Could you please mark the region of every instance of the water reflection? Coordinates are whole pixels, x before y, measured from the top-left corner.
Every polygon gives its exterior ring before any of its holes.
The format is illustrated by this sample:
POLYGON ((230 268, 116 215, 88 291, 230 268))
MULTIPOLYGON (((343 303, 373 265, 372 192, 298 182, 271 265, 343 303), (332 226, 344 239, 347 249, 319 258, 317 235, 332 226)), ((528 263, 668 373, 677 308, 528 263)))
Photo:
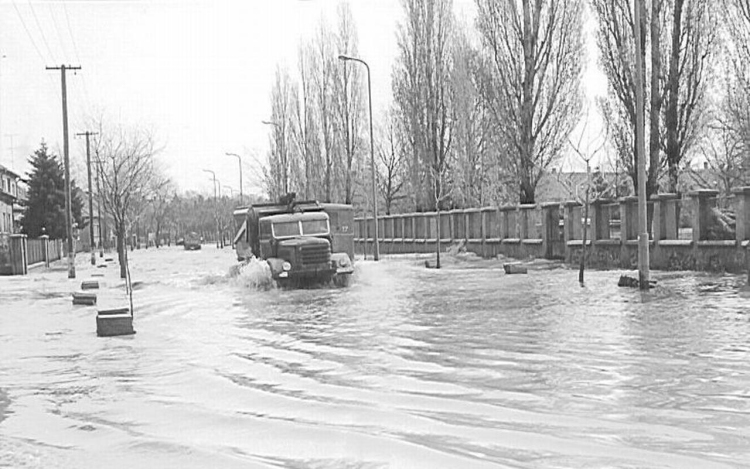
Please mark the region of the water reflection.
POLYGON ((741 278, 680 273, 658 274, 659 287, 644 297, 640 292, 615 287, 619 272, 589 272, 585 288, 579 288, 574 270, 531 271, 528 276, 508 276, 493 268, 426 270, 414 257, 359 263, 351 287, 284 291, 270 288, 262 264, 233 269, 233 252, 207 249, 196 253, 168 250, 134 253, 138 335, 128 338, 96 339, 92 309, 73 308, 65 296, 72 283, 50 273, 12 281, 4 292, 0 332, 0 463, 19 468, 41 460, 51 467, 203 467, 681 467, 738 467, 750 459, 750 364, 746 339, 750 331, 741 278))

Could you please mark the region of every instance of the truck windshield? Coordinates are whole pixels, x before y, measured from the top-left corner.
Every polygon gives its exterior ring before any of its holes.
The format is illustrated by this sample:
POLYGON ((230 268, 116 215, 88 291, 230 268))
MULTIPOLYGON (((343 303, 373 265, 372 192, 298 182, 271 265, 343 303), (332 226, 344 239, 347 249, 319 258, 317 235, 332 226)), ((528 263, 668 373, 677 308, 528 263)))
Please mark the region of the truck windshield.
POLYGON ((291 222, 279 222, 273 224, 273 230, 274 236, 279 237, 300 236, 300 229, 299 224, 296 220, 291 222))
POLYGON ((328 235, 328 225, 327 220, 303 220, 302 223, 302 230, 304 235, 328 235))

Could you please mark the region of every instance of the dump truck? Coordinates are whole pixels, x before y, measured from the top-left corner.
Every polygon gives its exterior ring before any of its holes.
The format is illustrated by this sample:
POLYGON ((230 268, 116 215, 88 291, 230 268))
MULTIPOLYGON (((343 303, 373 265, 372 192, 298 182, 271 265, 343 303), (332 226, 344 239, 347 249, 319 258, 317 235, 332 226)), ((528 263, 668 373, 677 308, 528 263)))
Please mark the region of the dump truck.
POLYGON ((237 208, 233 213, 238 232, 233 240, 238 261, 247 261, 254 257, 267 262, 273 279, 283 286, 296 286, 301 284, 334 282, 340 285, 346 285, 353 270, 354 249, 353 228, 353 206, 343 204, 323 204, 316 201, 296 201, 292 195, 277 203, 263 203, 237 208))

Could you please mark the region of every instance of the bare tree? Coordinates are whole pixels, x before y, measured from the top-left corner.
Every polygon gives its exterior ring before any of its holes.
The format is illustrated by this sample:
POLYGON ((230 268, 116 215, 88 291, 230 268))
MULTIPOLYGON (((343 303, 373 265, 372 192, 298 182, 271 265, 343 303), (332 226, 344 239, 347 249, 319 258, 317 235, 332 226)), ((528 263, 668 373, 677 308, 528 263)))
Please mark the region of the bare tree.
MULTIPOLYGON (((601 113, 611 131, 610 136, 624 168, 633 181, 636 191, 638 187, 637 161, 635 85, 635 57, 634 14, 629 2, 612 2, 608 0, 592 0, 591 4, 598 19, 597 43, 600 51, 599 63, 608 80, 609 96, 599 101, 601 113)), ((647 46, 651 45, 651 63, 643 69, 644 97, 649 103, 649 111, 645 118, 649 125, 649 159, 647 179, 647 195, 655 193, 661 164, 660 155, 660 116, 663 100, 663 80, 664 72, 662 60, 663 48, 661 41, 661 32, 664 28, 663 0, 653 0, 649 26, 647 15, 641 15, 642 47, 640 51, 646 65, 647 46)))
POLYGON ((670 17, 672 24, 669 67, 666 84, 666 107, 664 117, 666 136, 666 157, 669 174, 669 192, 676 192, 681 162, 700 136, 700 131, 704 128, 707 103, 706 88, 710 78, 710 62, 715 56, 718 26, 712 7, 707 2, 700 0, 674 0, 670 17))
POLYGON ((265 178, 269 197, 273 200, 277 200, 282 196, 293 190, 293 181, 292 177, 295 170, 294 166, 296 161, 294 150, 290 144, 292 123, 293 104, 296 88, 292 81, 286 68, 277 66, 274 84, 271 95, 271 120, 269 124, 272 128, 271 146, 268 165, 265 178))
POLYGON ((489 177, 488 168, 491 164, 489 155, 491 132, 492 134, 490 114, 482 95, 481 89, 484 76, 483 64, 479 49, 472 44, 465 27, 457 25, 455 29, 455 39, 453 43, 453 67, 451 81, 453 95, 454 145, 453 143, 454 161, 455 198, 459 205, 472 207, 481 206, 487 202, 489 177))
POLYGON ((304 168, 304 181, 302 185, 305 199, 310 199, 314 197, 315 171, 319 158, 319 151, 318 130, 315 108, 315 97, 313 89, 312 64, 314 51, 312 46, 305 42, 300 44, 298 52, 299 93, 295 98, 293 137, 297 146, 297 151, 301 158, 301 163, 304 168))
MULTIPOLYGON (((336 123, 337 133, 340 137, 343 148, 338 152, 341 156, 335 171, 336 179, 342 183, 343 202, 347 204, 352 203, 354 189, 353 180, 356 166, 356 161, 360 156, 362 146, 362 133, 364 121, 364 105, 362 85, 362 68, 356 64, 350 64, 347 60, 340 63, 334 78, 334 99, 337 118, 336 123)), ((338 54, 358 57, 358 39, 356 27, 348 3, 343 2, 338 4, 338 29, 335 39, 338 54)))
POLYGON ((435 206, 435 195, 447 192, 440 188, 433 190, 435 183, 439 186, 444 182, 434 177, 443 174, 447 168, 453 130, 451 99, 452 95, 451 82, 452 56, 450 47, 453 35, 453 25, 452 0, 402 0, 405 19, 399 26, 397 36, 399 55, 393 70, 393 87, 394 99, 408 139, 410 150, 411 185, 417 210, 429 209, 435 206))
POLYGON ((406 176, 405 171, 406 165, 403 130, 399 127, 400 123, 394 116, 392 112, 387 112, 384 116, 378 132, 377 147, 377 157, 378 187, 385 203, 385 214, 390 216, 394 202, 405 198, 401 191, 405 188, 406 176))
POLYGON ((510 143, 512 148, 511 164, 519 183, 520 203, 535 203, 535 188, 545 169, 559 156, 566 139, 578 120, 581 103, 580 82, 584 55, 582 32, 583 0, 528 0, 512 1, 476 0, 478 9, 477 26, 482 36, 486 53, 492 65, 490 78, 493 85, 484 88, 497 128, 510 143))
POLYGON ((431 168, 432 174, 431 178, 434 201, 435 204, 433 208, 436 214, 436 263, 435 268, 441 269, 441 252, 442 248, 441 241, 442 236, 441 229, 441 207, 445 201, 451 198, 454 187, 446 180, 447 176, 447 172, 445 168, 440 172, 435 167, 431 168))
MULTIPOLYGON (((710 63, 715 55, 717 32, 716 16, 707 3, 699 0, 651 0, 650 16, 642 15, 642 54, 645 59, 650 54, 650 67, 645 67, 643 80, 650 105, 646 119, 649 129, 649 157, 647 191, 648 196, 657 192, 660 173, 667 166, 669 191, 676 191, 679 172, 685 158, 700 138, 700 132, 704 127, 707 105, 706 87, 710 80, 710 63)), ((614 142, 637 189, 635 127, 636 123, 633 66, 635 58, 633 13, 629 3, 591 0, 599 22, 597 41, 600 51, 600 63, 608 80, 610 94, 606 108, 610 112, 603 111, 613 131, 611 137, 621 140, 614 142), (628 140, 630 151, 625 154, 623 138, 628 140), (623 121, 632 128, 626 130, 623 121)))
POLYGON ((587 235, 589 230, 588 225, 592 189, 596 193, 592 195, 596 201, 603 195, 604 191, 597 191, 592 180, 591 165, 591 161, 598 156, 605 146, 607 142, 607 136, 604 127, 594 138, 588 137, 589 119, 589 108, 587 107, 578 137, 575 141, 569 139, 569 144, 575 153, 586 165, 586 179, 584 195, 584 200, 583 235, 581 257, 579 264, 579 281, 582 285, 584 282, 585 261, 587 249, 587 235))
POLYGON ((722 126, 731 140, 734 151, 746 161, 750 156, 750 0, 723 0, 724 22, 727 26, 728 37, 725 53, 727 58, 724 72, 726 83, 725 91, 721 103, 721 118, 722 126))
POLYGON ((126 278, 127 270, 125 248, 125 240, 132 223, 139 218, 145 206, 140 201, 144 198, 150 196, 155 182, 160 176, 155 163, 158 150, 152 131, 136 127, 128 128, 117 125, 110 126, 101 119, 98 123, 98 134, 95 139, 93 157, 101 181, 101 197, 104 208, 114 222, 114 230, 117 240, 117 248, 121 278, 126 278))
POLYGON ((151 224, 155 234, 155 247, 160 248, 161 233, 167 223, 172 208, 170 203, 174 196, 175 192, 174 186, 169 179, 164 176, 154 178, 152 182, 150 190, 151 196, 150 200, 151 216, 151 224))
POLYGON ((333 193, 333 174, 335 158, 335 133, 334 104, 333 100, 334 92, 334 75, 338 65, 337 60, 338 53, 335 49, 334 38, 324 19, 321 19, 317 34, 313 42, 314 51, 313 58, 311 62, 312 68, 311 76, 313 80, 317 118, 319 124, 321 161, 322 167, 322 193, 317 196, 327 202, 332 201, 333 193))
POLYGON ((727 199, 732 195, 732 189, 750 184, 750 160, 744 150, 743 142, 738 140, 733 128, 721 118, 712 119, 712 122, 697 145, 701 155, 705 158, 707 171, 695 171, 690 169, 686 172, 693 181, 703 188, 720 189, 720 198, 727 199))

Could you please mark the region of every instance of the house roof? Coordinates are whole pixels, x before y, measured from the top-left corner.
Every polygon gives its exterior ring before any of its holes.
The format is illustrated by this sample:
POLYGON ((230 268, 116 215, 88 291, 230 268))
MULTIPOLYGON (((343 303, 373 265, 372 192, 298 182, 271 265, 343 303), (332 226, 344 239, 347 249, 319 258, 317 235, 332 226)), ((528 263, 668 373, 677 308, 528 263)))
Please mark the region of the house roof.
POLYGON ((0 165, 0 173, 6 174, 14 178, 15 179, 20 179, 21 176, 16 173, 10 169, 2 165, 0 165))

